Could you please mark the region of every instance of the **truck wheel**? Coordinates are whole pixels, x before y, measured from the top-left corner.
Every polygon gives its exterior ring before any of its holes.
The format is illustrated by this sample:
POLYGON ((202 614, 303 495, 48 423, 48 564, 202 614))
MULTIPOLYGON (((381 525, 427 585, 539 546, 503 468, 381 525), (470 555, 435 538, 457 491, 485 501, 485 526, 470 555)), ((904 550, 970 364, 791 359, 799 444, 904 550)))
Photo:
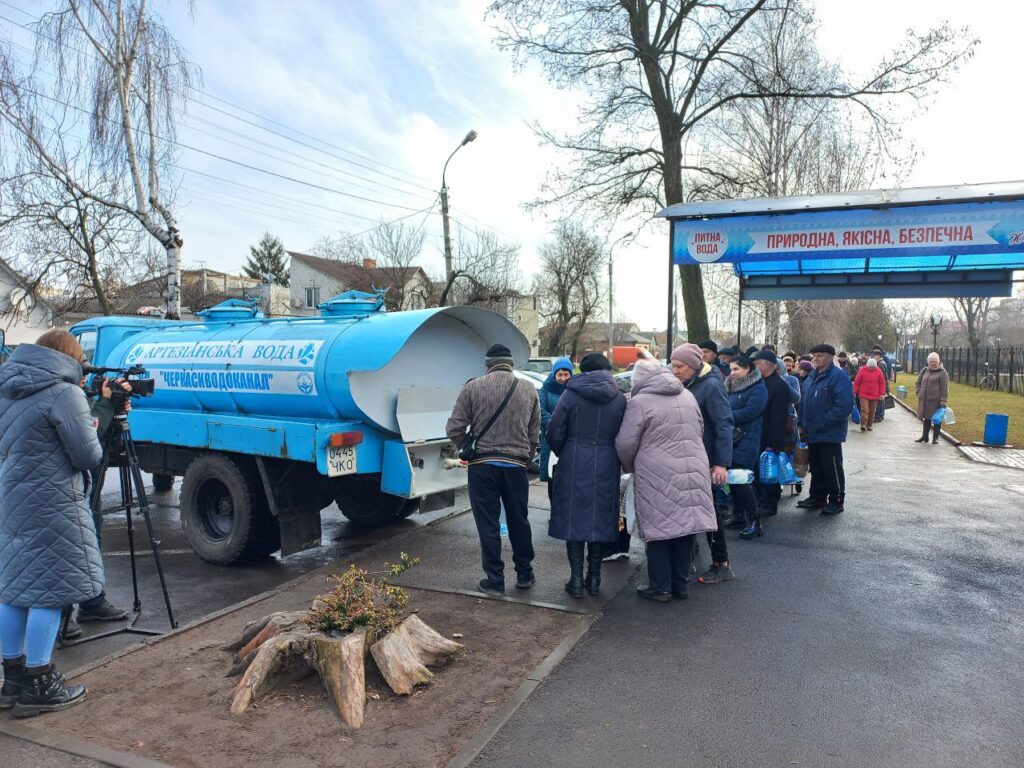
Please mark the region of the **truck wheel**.
POLYGON ((280 548, 280 531, 277 520, 271 514, 254 469, 226 455, 206 454, 195 458, 186 470, 180 493, 180 511, 183 530, 192 548, 202 559, 215 564, 226 565, 268 555, 280 548))
POLYGON ((153 473, 152 477, 153 487, 155 492, 167 492, 173 489, 175 479, 174 475, 157 473, 153 473))
POLYGON ((418 500, 411 500, 385 493, 380 490, 380 475, 369 475, 350 479, 335 498, 337 505, 348 520, 360 527, 371 528, 382 527, 396 522, 409 516, 418 509, 419 504, 418 500))

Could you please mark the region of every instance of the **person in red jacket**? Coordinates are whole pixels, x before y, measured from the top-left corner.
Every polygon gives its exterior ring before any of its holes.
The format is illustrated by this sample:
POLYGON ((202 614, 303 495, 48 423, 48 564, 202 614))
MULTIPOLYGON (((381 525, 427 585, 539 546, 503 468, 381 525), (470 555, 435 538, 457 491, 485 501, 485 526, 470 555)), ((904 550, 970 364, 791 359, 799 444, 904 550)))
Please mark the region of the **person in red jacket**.
POLYGON ((879 400, 885 396, 886 386, 886 380, 883 371, 878 367, 877 360, 869 357, 867 364, 859 367, 853 385, 855 397, 859 400, 861 415, 860 431, 872 431, 872 427, 876 410, 879 400))

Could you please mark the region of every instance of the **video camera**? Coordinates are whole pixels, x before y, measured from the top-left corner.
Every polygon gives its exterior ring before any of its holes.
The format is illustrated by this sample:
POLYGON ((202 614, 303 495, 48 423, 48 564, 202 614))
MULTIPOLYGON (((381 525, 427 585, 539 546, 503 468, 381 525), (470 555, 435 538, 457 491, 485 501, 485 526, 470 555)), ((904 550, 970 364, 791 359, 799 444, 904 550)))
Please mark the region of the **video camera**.
POLYGON ((128 384, 131 389, 127 390, 119 386, 111 386, 111 403, 116 414, 122 412, 129 397, 148 397, 153 395, 155 390, 155 381, 151 378, 140 378, 146 375, 146 370, 140 366, 125 368, 96 367, 85 365, 82 372, 92 378, 85 388, 87 393, 102 397, 102 386, 108 379, 112 382, 122 381, 128 384), (112 378, 108 374, 115 374, 112 378))

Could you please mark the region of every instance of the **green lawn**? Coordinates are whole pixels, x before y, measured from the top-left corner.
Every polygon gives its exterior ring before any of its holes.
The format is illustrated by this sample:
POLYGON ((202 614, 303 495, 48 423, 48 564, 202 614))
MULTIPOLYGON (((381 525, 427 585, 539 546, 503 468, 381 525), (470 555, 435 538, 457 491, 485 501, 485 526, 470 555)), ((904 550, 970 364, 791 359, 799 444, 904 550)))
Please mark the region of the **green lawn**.
MULTIPOLYGON (((1024 445, 1024 396, 1000 392, 985 392, 976 387, 950 382, 949 406, 955 411, 957 423, 943 428, 958 439, 967 443, 981 440, 983 436, 986 413, 999 413, 1009 415, 1009 429, 1008 442, 1016 446, 1024 445)), ((897 377, 898 383, 907 387, 908 391, 907 403, 916 409, 917 401, 914 391, 916 375, 900 373, 897 377)))

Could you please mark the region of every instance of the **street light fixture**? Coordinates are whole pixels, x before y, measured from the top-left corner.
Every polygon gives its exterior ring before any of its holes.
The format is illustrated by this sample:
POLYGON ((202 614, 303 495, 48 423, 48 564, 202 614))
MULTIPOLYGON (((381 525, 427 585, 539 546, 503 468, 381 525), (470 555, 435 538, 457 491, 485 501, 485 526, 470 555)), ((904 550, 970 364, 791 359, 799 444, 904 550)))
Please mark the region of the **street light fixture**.
POLYGON ((930 318, 930 324, 932 329, 933 339, 932 352, 937 348, 937 335, 940 327, 941 327, 943 320, 940 315, 937 319, 934 314, 930 318))
POLYGON ((476 139, 478 135, 475 130, 470 130, 461 142, 449 156, 444 165, 442 173, 442 184, 440 192, 441 208, 443 223, 444 248, 446 280, 450 284, 453 272, 448 200, 448 189, 446 183, 446 172, 448 164, 452 158, 462 147, 476 139))

